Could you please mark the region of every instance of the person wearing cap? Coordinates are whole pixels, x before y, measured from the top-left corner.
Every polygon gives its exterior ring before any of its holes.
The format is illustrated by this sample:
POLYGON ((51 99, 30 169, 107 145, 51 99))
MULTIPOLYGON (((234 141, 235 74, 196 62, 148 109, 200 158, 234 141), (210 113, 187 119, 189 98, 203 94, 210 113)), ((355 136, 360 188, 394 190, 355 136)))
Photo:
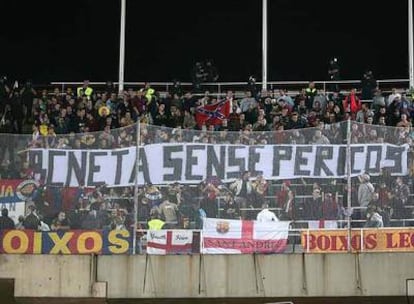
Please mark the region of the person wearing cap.
POLYGON ((0 230, 13 229, 15 229, 15 225, 13 221, 8 215, 8 210, 7 208, 3 208, 1 211, 0 222, 0 230))

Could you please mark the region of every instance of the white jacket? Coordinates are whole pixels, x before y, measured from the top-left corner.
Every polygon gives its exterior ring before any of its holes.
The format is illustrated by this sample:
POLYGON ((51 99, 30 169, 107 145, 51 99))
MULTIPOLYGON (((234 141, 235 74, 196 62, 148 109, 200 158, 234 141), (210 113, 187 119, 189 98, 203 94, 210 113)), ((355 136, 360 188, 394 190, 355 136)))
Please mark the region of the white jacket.
POLYGON ((262 222, 278 222, 279 220, 275 214, 275 213, 266 208, 265 208, 257 214, 257 221, 262 222))

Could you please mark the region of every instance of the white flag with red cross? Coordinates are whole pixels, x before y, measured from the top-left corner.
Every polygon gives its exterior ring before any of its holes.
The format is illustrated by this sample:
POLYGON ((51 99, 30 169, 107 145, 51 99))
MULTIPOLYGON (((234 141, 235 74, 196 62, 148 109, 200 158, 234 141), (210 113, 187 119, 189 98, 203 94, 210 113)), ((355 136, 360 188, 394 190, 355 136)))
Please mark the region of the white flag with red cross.
POLYGON ((186 254, 192 252, 193 238, 193 234, 191 230, 156 230, 152 231, 150 230, 147 234, 147 245, 146 249, 148 254, 157 254, 161 255, 170 254, 186 254))
POLYGON ((202 253, 213 254, 240 254, 263 253, 281 253, 286 249, 288 238, 288 234, 290 221, 268 222, 263 222, 244 220, 231 220, 223 219, 207 218, 203 220, 202 241, 202 253))

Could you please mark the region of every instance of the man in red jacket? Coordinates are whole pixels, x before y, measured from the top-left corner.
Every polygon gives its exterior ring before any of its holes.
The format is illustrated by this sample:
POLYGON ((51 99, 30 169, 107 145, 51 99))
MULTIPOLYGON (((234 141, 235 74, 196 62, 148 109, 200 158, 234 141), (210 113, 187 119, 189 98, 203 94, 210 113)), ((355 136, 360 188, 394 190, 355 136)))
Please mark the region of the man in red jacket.
POLYGON ((355 120, 356 114, 361 108, 362 107, 361 102, 359 98, 356 93, 356 89, 353 88, 349 94, 343 101, 343 109, 345 113, 351 113, 351 119, 354 120, 355 120))

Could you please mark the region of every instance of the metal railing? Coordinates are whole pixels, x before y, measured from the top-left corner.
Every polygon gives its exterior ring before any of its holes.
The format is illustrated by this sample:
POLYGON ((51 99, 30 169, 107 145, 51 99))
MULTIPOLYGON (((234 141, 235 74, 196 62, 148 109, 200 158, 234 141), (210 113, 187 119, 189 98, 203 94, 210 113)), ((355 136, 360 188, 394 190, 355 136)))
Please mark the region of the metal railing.
MULTIPOLYGON (((243 81, 241 82, 208 82, 202 83, 203 89, 221 94, 227 90, 245 91, 247 85, 247 81, 243 81)), ((329 85, 339 84, 345 92, 352 88, 357 88, 361 85, 361 80, 344 80, 338 81, 317 80, 313 81, 318 89, 325 93, 329 91, 329 85)), ((283 89, 287 89, 293 93, 299 92, 309 84, 309 81, 268 81, 268 90, 283 89)), ((392 88, 396 88, 400 91, 405 91, 409 86, 409 79, 381 79, 377 81, 378 87, 386 93, 391 91, 392 88)), ((80 86, 84 83, 82 82, 70 81, 59 81, 49 83, 53 87, 58 87, 63 93, 67 87, 80 86)), ((157 88, 162 93, 169 92, 174 83, 172 82, 167 82, 149 81, 152 87, 157 88)), ((136 82, 124 82, 124 86, 127 88, 137 88, 142 87, 148 82, 138 81, 136 82)), ((180 84, 183 89, 191 90, 193 83, 189 82, 182 82, 180 84)), ((90 86, 104 86, 107 82, 90 82, 90 86)), ((261 86, 262 82, 257 82, 257 87, 261 86)), ((114 81, 115 86, 119 84, 114 81)))

